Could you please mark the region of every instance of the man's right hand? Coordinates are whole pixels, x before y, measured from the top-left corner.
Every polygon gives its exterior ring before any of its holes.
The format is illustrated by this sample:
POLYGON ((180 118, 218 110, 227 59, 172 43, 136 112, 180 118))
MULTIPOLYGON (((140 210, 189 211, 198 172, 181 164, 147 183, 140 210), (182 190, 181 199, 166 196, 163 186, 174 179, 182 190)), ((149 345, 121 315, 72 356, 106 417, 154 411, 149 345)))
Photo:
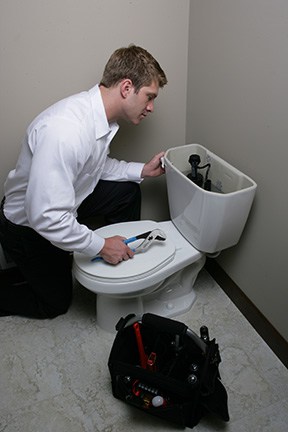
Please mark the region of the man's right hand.
POLYGON ((105 243, 102 249, 99 254, 105 261, 113 265, 115 265, 125 260, 125 261, 133 257, 134 253, 131 248, 124 243, 125 237, 119 236, 114 236, 105 239, 105 243))

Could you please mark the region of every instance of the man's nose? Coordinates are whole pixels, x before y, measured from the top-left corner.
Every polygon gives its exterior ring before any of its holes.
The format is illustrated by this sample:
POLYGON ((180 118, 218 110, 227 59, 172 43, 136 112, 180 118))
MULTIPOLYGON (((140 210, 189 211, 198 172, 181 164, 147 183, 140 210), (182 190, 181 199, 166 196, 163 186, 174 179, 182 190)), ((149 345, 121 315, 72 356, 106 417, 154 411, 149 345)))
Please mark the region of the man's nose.
POLYGON ((153 113, 154 109, 154 100, 152 100, 147 104, 146 109, 147 111, 153 113))

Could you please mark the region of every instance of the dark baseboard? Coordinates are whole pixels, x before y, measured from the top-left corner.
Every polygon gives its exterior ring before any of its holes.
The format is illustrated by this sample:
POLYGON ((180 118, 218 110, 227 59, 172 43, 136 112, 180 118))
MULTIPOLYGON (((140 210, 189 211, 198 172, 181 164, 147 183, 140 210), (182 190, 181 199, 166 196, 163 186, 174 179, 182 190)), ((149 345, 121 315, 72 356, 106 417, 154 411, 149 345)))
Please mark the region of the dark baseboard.
POLYGON ((206 269, 213 278, 228 296, 257 332, 267 344, 284 365, 288 368, 288 343, 280 334, 241 290, 225 272, 216 261, 215 259, 207 258, 205 266, 206 269))

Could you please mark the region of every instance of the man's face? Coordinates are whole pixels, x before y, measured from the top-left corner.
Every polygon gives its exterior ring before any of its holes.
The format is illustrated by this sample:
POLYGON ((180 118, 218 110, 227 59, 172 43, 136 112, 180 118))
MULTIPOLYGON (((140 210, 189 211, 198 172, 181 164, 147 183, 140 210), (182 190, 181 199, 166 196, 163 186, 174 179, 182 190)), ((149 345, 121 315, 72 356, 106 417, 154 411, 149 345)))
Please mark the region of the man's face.
POLYGON ((148 114, 154 112, 154 99, 158 96, 159 87, 158 83, 153 81, 150 86, 143 86, 137 94, 134 88, 132 85, 131 90, 126 99, 124 108, 126 120, 136 125, 140 123, 148 114))

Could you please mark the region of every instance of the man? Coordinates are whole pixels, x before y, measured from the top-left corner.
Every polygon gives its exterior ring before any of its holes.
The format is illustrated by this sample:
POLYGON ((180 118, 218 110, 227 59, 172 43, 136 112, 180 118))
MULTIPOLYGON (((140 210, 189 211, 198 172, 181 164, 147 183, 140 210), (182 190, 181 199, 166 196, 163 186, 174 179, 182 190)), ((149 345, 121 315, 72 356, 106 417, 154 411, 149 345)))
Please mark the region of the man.
POLYGON ((20 315, 39 318, 52 318, 67 311, 72 298, 71 252, 76 251, 92 257, 98 254, 109 264, 115 265, 121 261, 133 258, 134 253, 123 241, 121 235, 103 239, 85 225, 85 218, 102 214, 107 224, 139 219, 141 198, 139 183, 146 177, 160 176, 164 173, 160 160, 164 152, 158 154, 145 164, 120 161, 108 157, 110 143, 118 129, 117 121, 124 120, 136 125, 154 110, 154 101, 159 91, 167 82, 165 74, 156 60, 143 48, 132 45, 117 50, 113 53, 105 67, 101 82, 90 90, 64 99, 50 107, 33 120, 27 130, 15 170, 9 173, 4 189, 5 196, 2 202, 0 216, 0 243, 21 270, 21 278, 9 279, 0 290, 0 315, 20 315))

